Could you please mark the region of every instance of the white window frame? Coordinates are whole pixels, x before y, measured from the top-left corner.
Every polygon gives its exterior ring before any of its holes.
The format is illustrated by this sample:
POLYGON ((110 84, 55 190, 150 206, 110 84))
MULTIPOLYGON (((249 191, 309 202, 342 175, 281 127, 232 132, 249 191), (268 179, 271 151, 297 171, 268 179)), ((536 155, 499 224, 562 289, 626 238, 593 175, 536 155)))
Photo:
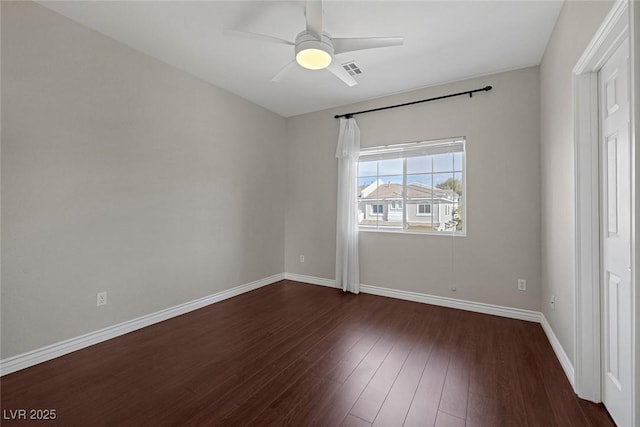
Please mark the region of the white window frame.
POLYGON ((433 214, 433 205, 430 203, 417 203, 416 206, 416 216, 432 216, 433 214), (421 213, 420 210, 420 206, 424 206, 428 207, 428 213, 421 213))
POLYGON ((378 216, 380 215, 384 215, 384 204, 378 203, 373 203, 375 204, 371 204, 372 209, 372 213, 370 214, 378 216), (382 212, 376 212, 377 209, 374 208, 379 207, 377 206, 381 207, 382 212))
MULTIPOLYGON (((406 198, 406 191, 403 191, 402 202, 402 217, 403 224, 402 228, 388 227, 381 225, 372 226, 363 224, 359 225, 359 231, 373 232, 449 236, 466 237, 468 231, 467 218, 467 210, 466 185, 467 176, 466 153, 466 137, 456 137, 444 139, 397 144, 367 148, 360 150, 360 161, 367 161, 403 158, 403 188, 406 189, 407 183, 407 158, 425 155, 431 155, 460 152, 462 153, 462 165, 461 170, 454 170, 450 173, 462 173, 462 191, 457 205, 463 209, 460 218, 462 222, 462 230, 422 231, 407 229, 407 211, 408 202, 406 198)), ((431 203, 431 214, 416 214, 416 216, 433 216, 433 203, 431 203)), ((447 173, 449 172, 429 172, 430 174, 447 173)), ((452 207, 449 214, 454 215, 452 207)), ((372 216, 379 216, 382 214, 372 214, 372 216)))
POLYGON ((403 210, 403 201, 401 200, 391 200, 389 204, 389 210, 391 210, 398 211, 403 210), (395 206, 400 205, 397 207, 395 206))

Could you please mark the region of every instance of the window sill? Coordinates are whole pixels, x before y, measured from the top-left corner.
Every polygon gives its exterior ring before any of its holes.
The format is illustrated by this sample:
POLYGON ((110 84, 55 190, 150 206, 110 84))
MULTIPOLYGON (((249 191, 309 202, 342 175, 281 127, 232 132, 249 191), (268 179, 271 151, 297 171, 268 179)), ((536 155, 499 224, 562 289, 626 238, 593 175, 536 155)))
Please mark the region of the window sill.
POLYGON ((426 235, 430 236, 451 237, 468 237, 466 232, 458 232, 454 233, 450 232, 425 232, 411 231, 395 230, 373 229, 359 228, 359 232, 374 233, 392 234, 407 235, 426 235))

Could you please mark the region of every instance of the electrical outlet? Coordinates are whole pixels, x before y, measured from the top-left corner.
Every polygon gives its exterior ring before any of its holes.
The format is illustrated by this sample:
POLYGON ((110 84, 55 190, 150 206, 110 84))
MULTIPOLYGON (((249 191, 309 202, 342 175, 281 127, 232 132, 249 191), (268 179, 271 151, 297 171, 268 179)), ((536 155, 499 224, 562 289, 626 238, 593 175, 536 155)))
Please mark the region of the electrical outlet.
POLYGON ((305 261, 305 256, 301 254, 299 257, 299 259, 300 263, 304 263, 305 261))
POLYGON ((517 284, 518 288, 518 290, 522 291, 526 291, 526 280, 522 279, 519 279, 517 284))
POLYGON ((101 292, 97 293, 97 306, 107 305, 107 292, 105 291, 106 292, 101 292))
POLYGON ((550 304, 552 311, 555 311, 555 296, 551 296, 550 304))

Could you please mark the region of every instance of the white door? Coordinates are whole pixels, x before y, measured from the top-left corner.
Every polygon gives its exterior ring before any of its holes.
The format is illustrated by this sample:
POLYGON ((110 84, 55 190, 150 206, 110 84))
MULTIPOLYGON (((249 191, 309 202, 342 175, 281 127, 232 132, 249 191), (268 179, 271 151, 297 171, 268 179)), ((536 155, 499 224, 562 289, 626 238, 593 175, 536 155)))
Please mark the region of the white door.
POLYGON ((630 286, 631 268, 631 213, 629 119, 628 64, 628 39, 621 44, 599 72, 600 113, 601 123, 600 129, 601 199, 602 284, 603 320, 602 326, 603 336, 603 402, 619 427, 631 426, 632 403, 631 398, 631 290, 630 286))

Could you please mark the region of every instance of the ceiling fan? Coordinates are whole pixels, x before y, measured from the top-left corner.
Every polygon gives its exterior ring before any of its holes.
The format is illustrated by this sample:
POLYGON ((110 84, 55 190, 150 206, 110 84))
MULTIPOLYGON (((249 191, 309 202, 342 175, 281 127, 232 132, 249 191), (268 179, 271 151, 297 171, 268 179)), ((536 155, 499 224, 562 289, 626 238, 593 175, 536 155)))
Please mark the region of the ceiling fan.
POLYGON ((323 11, 322 0, 308 0, 305 7, 306 29, 297 35, 294 42, 272 36, 238 30, 225 30, 225 34, 232 36, 286 45, 294 46, 295 58, 273 77, 272 82, 281 82, 293 68, 298 65, 306 69, 315 70, 326 69, 332 73, 350 87, 357 85, 357 81, 335 60, 335 56, 344 53, 360 50, 403 45, 403 37, 369 37, 347 38, 333 38, 323 30, 323 11))

